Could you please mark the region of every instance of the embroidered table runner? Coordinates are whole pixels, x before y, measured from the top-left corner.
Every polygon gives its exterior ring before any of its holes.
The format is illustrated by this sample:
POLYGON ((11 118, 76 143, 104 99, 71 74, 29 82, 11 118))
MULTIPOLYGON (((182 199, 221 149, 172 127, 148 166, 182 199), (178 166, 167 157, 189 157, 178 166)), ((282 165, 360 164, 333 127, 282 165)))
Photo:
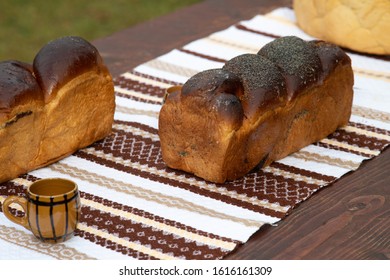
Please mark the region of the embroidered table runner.
POLYGON ((293 35, 306 39, 313 39, 296 27, 293 9, 281 8, 265 15, 259 15, 201 39, 197 40, 141 65, 115 78, 116 104, 115 122, 110 136, 56 163, 0 185, 0 203, 9 195, 24 195, 25 187, 37 179, 51 177, 63 177, 76 181, 81 191, 82 213, 76 236, 64 243, 49 245, 36 240, 27 230, 9 221, 0 212, 0 259, 220 259, 243 243, 264 224, 274 224, 283 219, 296 205, 310 197, 314 192, 330 184, 348 172, 356 170, 363 161, 378 155, 390 142, 390 62, 349 52, 355 74, 354 101, 350 123, 324 139, 301 150, 255 173, 251 173, 241 179, 223 184, 212 184, 185 173, 168 169, 161 158, 158 133, 158 115, 165 89, 170 86, 183 83, 191 76, 202 70, 221 67, 226 60, 243 53, 255 53, 265 44, 280 36, 293 35))

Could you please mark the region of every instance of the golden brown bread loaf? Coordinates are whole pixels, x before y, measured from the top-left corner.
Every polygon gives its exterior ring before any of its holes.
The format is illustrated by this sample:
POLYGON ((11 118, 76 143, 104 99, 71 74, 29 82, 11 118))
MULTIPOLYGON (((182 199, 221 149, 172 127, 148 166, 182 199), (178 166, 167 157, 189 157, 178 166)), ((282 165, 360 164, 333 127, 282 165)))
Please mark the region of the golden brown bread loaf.
POLYGON ((366 53, 382 55, 386 54, 390 54, 390 38, 389 34, 390 26, 390 0, 372 0, 368 1, 356 0, 335 0, 331 1, 315 0, 294 0, 293 6, 299 27, 309 34, 317 38, 328 41, 353 50, 366 53))
POLYGON ((169 167, 192 173, 206 180, 219 183, 239 178, 258 166, 265 166, 294 152, 307 145, 323 138, 348 122, 351 111, 353 92, 353 75, 350 58, 337 46, 321 41, 304 41, 296 37, 290 36, 277 39, 266 45, 256 54, 244 54, 229 60, 222 68, 203 71, 190 78, 183 86, 170 89, 159 115, 159 133, 163 159, 169 167))
POLYGON ((47 165, 64 157, 107 136, 111 131, 115 107, 114 88, 112 78, 96 48, 85 40, 79 37, 64 37, 48 43, 37 54, 32 65, 16 61, 6 61, 0 62, 0 182, 14 178, 28 171, 47 165))

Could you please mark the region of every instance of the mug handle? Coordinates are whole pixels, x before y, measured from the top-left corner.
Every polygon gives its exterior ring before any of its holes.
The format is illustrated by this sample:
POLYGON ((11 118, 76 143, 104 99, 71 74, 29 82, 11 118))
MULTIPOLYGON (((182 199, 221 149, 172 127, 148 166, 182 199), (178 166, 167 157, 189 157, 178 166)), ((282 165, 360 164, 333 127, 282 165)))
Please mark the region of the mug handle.
POLYGON ((27 216, 27 199, 23 197, 15 196, 9 196, 4 200, 3 205, 3 212, 6 217, 13 222, 17 224, 21 225, 27 229, 30 229, 27 216), (25 213, 26 214, 22 217, 18 217, 9 212, 9 207, 12 203, 16 203, 22 207, 25 213))

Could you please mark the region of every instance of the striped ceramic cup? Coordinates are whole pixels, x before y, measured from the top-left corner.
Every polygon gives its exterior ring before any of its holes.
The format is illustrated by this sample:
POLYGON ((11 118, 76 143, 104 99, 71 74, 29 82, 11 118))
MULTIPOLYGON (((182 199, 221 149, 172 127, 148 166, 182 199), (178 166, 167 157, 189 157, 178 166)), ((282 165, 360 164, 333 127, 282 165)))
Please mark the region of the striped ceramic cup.
POLYGON ((17 196, 10 196, 5 199, 3 205, 3 212, 7 218, 16 223, 21 225, 30 230, 39 239, 44 242, 56 243, 64 241, 70 238, 73 234, 79 220, 81 207, 79 193, 77 184, 70 180, 59 178, 51 178, 49 179, 41 179, 31 184, 28 188, 26 194, 26 198, 17 196), (14 203, 18 204, 23 208, 25 215, 21 217, 15 216, 9 206, 14 203))

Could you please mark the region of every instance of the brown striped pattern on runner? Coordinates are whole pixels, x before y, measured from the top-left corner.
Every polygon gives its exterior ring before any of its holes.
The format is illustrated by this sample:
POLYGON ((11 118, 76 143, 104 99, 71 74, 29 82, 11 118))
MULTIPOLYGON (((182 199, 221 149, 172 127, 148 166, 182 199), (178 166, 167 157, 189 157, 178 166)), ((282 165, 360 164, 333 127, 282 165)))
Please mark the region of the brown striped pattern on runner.
MULTIPOLYGON (((210 35, 143 64, 115 78, 115 90, 117 98, 116 117, 111 135, 63 160, 0 185, 0 204, 9 195, 23 196, 27 186, 37 179, 50 176, 65 177, 76 181, 80 188, 82 208, 79 226, 75 233, 80 250, 65 243, 54 252, 34 241, 34 237, 21 229, 2 224, 0 219, 0 240, 40 253, 52 258, 84 259, 103 258, 102 251, 112 258, 126 257, 143 260, 168 259, 220 259, 244 242, 265 223, 275 223, 281 220, 299 204, 321 188, 327 186, 345 174, 358 168, 362 161, 380 154, 390 143, 390 111, 376 103, 353 105, 351 121, 327 137, 261 170, 254 170, 242 178, 223 184, 212 184, 186 173, 168 168, 162 160, 158 132, 158 113, 166 88, 183 83, 188 77, 208 67, 221 65, 230 58, 226 53, 235 54, 258 51, 263 43, 283 35, 286 29, 297 33, 296 27, 289 16, 272 13, 256 19, 241 22, 228 29, 210 35), (269 24, 266 31, 263 24, 254 25, 258 20, 265 20, 269 24), (272 28, 280 24, 283 30, 272 28)), ((375 100, 377 91, 390 92, 389 80, 390 74, 386 69, 388 61, 374 57, 352 54, 359 59, 354 67, 361 94, 367 91, 375 100)), ((19 216, 23 215, 21 209, 13 208, 12 213, 19 216)))
MULTIPOLYGON (((99 163, 104 163, 110 166, 124 170, 131 168, 133 173, 151 180, 161 181, 165 181, 171 185, 183 188, 199 194, 221 200, 257 211, 264 211, 273 216, 279 216, 284 213, 279 214, 271 209, 266 210, 261 204, 255 205, 254 197, 259 201, 268 199, 272 202, 276 202, 281 205, 291 205, 287 199, 281 198, 279 194, 286 193, 283 189, 287 183, 278 181, 279 178, 272 175, 259 177, 264 182, 272 182, 269 186, 283 191, 274 190, 270 190, 267 197, 264 196, 261 190, 251 192, 247 189, 240 188, 241 183, 237 184, 232 187, 228 184, 219 188, 216 186, 211 189, 210 184, 203 188, 203 181, 197 178, 193 178, 189 175, 179 171, 171 170, 167 169, 161 157, 159 142, 146 137, 118 130, 113 132, 115 133, 98 143, 92 148, 76 153, 77 156, 87 158, 99 163), (150 170, 161 170, 166 172, 159 172, 159 176, 151 172, 146 172, 147 168, 150 170), (238 198, 241 193, 250 198, 250 202, 238 198), (190 185, 180 176, 190 177, 192 181, 190 185), (135 163, 143 166, 138 169, 135 163), (101 154, 96 152, 101 150, 101 154), (225 189, 229 190, 226 193, 225 189), (234 194, 229 194, 229 191, 234 194)), ((128 123, 129 126, 146 127, 135 123, 128 123)), ((152 127, 147 130, 153 132, 152 127)), ((248 180, 247 186, 251 184, 248 180)), ((297 185, 302 184, 297 181, 297 185)), ((153 133, 157 134, 156 129, 153 133)), ((256 185, 255 180, 252 184, 256 185)), ((294 202, 297 199, 293 198, 294 202)))
POLYGON ((94 259, 86 254, 78 252, 75 248, 67 247, 65 243, 53 244, 47 244, 43 243, 37 239, 32 235, 24 232, 13 227, 7 227, 0 224, 0 238, 9 242, 16 244, 21 247, 30 249, 37 252, 41 254, 47 255, 56 259, 75 260, 83 260, 94 259))
POLYGON ((134 100, 154 104, 161 104, 160 98, 165 94, 165 89, 150 85, 146 85, 134 80, 125 79, 124 77, 120 77, 116 79, 116 85, 117 87, 116 91, 116 95, 122 97, 134 99, 134 100), (150 99, 146 96, 160 97, 157 99, 150 99), (118 88, 124 88, 128 91, 122 91, 118 88), (132 94, 131 90, 139 94, 132 94))
MULTIPOLYGON (((238 242, 207 233, 196 230, 171 220, 167 220, 141 210, 107 200, 84 192, 80 192, 82 200, 82 208, 80 222, 75 235, 86 239, 108 249, 139 259, 168 259, 172 258, 185 259, 218 259, 226 254, 226 250, 234 248, 238 242), (124 239, 129 241, 121 243, 114 242, 118 239, 124 239), (138 244, 132 244, 131 240, 136 240, 141 242, 142 246, 138 244), (147 221, 143 223, 136 221, 138 216, 140 220, 147 221), (126 213, 131 214, 132 219, 126 216, 126 213), (197 248, 196 252, 189 249, 195 247, 197 248), (158 224, 159 226, 152 226, 158 224)), ((27 185, 39 178, 28 175, 22 179, 7 182, 7 187, 4 186, 0 188, 0 196, 7 196, 11 193, 23 194, 27 185)), ((19 215, 23 214, 19 211, 19 215)), ((76 257, 81 258, 81 255, 76 257)))

